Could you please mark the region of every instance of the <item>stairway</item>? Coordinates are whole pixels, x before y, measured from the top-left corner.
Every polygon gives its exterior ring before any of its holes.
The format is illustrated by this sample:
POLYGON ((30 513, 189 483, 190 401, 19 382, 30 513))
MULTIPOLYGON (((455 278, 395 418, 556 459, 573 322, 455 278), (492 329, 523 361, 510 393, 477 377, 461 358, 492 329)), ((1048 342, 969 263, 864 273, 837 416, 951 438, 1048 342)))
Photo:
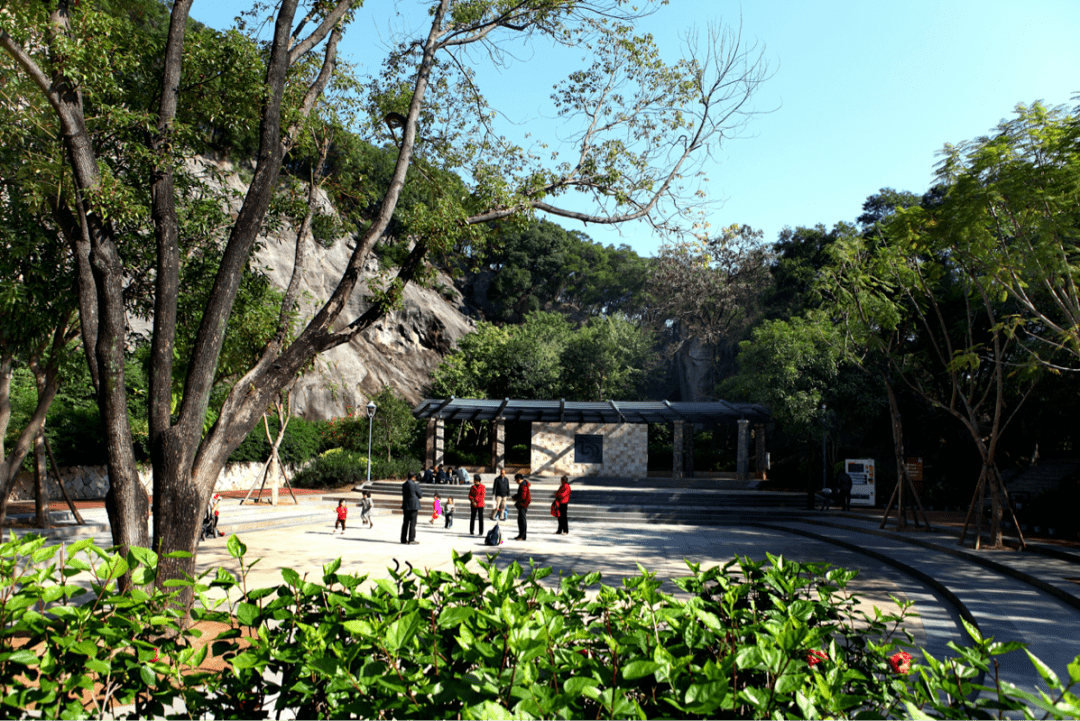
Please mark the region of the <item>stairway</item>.
POLYGON ((1025 472, 1014 478, 1007 483, 1010 494, 1025 493, 1032 499, 1047 491, 1056 490, 1059 486, 1061 480, 1080 468, 1080 460, 1074 459, 1049 459, 1031 467, 1025 472))
MULTIPOLYGON (((569 513, 571 523, 593 521, 639 523, 669 523, 693 525, 722 525, 741 522, 774 520, 806 514, 806 494, 798 493, 754 490, 755 482, 716 479, 600 478, 579 478, 573 482, 569 513)), ((444 504, 448 496, 455 499, 457 520, 469 519, 468 485, 432 485, 420 484, 424 495, 421 514, 430 513, 432 495, 438 492, 444 504)), ((368 488, 378 514, 400 514, 401 481, 375 481, 368 488)), ((546 518, 559 482, 555 478, 546 478, 532 482, 531 519, 546 518)), ((359 501, 360 493, 323 495, 322 500, 335 503, 343 498, 350 506, 359 501)), ((488 483, 488 514, 491 507, 491 489, 488 483)))

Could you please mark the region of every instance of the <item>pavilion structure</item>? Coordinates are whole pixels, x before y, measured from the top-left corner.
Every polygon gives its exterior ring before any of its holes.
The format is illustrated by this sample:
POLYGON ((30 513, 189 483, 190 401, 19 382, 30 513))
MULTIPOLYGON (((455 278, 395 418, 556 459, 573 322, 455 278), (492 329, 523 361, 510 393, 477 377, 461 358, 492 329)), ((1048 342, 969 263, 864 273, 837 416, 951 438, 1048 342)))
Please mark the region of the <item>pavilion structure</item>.
POLYGON ((580 402, 561 400, 497 400, 451 398, 447 399, 426 399, 414 409, 413 416, 427 420, 426 463, 442 465, 446 421, 492 421, 491 468, 493 472, 505 466, 505 423, 510 421, 531 423, 531 468, 534 475, 646 477, 648 463, 647 424, 671 424, 673 429, 673 479, 693 475, 693 428, 698 425, 730 424, 738 427, 737 479, 750 479, 750 436, 755 440, 755 472, 762 478, 766 467, 765 430, 772 417, 764 406, 721 401, 701 402, 637 401, 580 402))

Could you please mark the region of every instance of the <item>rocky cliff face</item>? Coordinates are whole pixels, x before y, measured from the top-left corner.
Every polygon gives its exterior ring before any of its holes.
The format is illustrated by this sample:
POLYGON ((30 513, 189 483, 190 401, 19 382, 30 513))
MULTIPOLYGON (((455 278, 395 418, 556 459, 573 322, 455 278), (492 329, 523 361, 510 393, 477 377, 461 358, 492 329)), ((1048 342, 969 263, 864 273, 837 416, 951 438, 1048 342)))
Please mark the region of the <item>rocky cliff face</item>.
MULTIPOLYGON (((473 329, 474 322, 465 315, 463 300, 447 276, 437 279, 443 293, 409 284, 405 289, 403 307, 387 315, 376 325, 350 342, 320 355, 312 368, 297 380, 293 392, 293 412, 310 420, 320 420, 345 415, 348 408, 362 406, 385 385, 389 385, 411 403, 418 403, 422 398, 431 371, 452 348, 458 339, 473 329)), ((356 241, 350 237, 339 238, 328 248, 323 248, 307 237, 309 254, 301 281, 302 294, 300 323, 304 324, 331 294, 346 267, 356 241)), ((287 226, 262 238, 254 260, 278 288, 285 289, 291 276, 294 257, 295 229, 287 226)), ((366 281, 378 272, 377 258, 369 257, 364 270, 364 277, 342 315, 338 327, 344 327, 369 307, 363 296, 367 286, 366 281)), ((242 194, 248 189, 228 163, 218 163, 218 171, 224 171, 230 188, 242 194)), ((330 208, 325 196, 321 201, 330 208)))

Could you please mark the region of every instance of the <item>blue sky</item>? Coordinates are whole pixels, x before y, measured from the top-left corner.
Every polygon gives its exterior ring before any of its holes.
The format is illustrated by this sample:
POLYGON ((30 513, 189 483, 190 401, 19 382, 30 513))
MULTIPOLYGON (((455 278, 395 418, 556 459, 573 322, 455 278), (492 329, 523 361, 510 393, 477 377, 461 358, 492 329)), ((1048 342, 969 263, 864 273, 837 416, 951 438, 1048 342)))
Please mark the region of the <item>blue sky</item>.
MULTIPOLYGON (((773 75, 756 96, 755 107, 773 111, 754 120, 744 138, 727 143, 707 169, 709 197, 724 202, 708 218, 714 228, 742 222, 763 231, 766 242, 774 241, 782 227, 855 220, 865 197, 884 187, 923 192, 931 183, 936 151, 945 145, 984 135, 1020 103, 1071 104, 1073 94, 1080 91, 1080 3, 1075 0, 1033 0, 1024 4, 994 0, 909 0, 903 2, 770 0, 742 3, 726 0, 675 0, 642 22, 642 29, 654 34, 668 60, 679 56, 681 36, 695 24, 702 30, 710 21, 742 26, 743 40, 762 44, 773 75)), ((551 140, 549 94, 553 82, 583 59, 581 52, 536 47, 516 53, 521 60, 505 71, 484 70, 478 77, 492 104, 506 112, 508 134, 522 136, 527 130, 551 140)), ((341 52, 374 72, 391 28, 422 20, 423 3, 405 0, 396 3, 367 1, 347 33, 341 52)), ((583 230, 602 243, 628 243, 642 255, 654 254, 661 240, 639 222, 614 230, 591 225, 583 230)), ((213 5, 195 2, 192 17, 222 29, 247 2, 224 0, 213 5)), ((581 227, 559 219, 567 228, 581 227)))

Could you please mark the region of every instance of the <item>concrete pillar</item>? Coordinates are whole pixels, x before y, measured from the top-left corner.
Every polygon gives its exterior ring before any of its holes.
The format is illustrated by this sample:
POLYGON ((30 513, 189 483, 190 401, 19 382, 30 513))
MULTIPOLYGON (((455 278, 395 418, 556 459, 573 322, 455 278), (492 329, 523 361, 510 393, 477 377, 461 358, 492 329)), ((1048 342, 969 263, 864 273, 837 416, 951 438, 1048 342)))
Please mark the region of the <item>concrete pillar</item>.
POLYGON ((436 461, 435 443, 436 425, 437 421, 433 418, 429 418, 426 425, 425 446, 425 466, 432 469, 436 461))
POLYGON ((741 418, 738 422, 737 470, 737 476, 739 480, 748 480, 749 455, 749 421, 741 418))
POLYGON ((492 421, 491 438, 491 472, 496 473, 505 466, 505 420, 500 418, 492 421))
POLYGON ((672 477, 676 479, 681 479, 683 475, 685 425, 684 421, 673 421, 673 460, 672 477))
POLYGON ((445 464, 444 449, 445 427, 445 421, 441 419, 436 419, 434 431, 434 463, 441 466, 445 464))
POLYGON ((695 427, 691 423, 686 429, 684 433, 685 444, 684 461, 685 476, 693 479, 695 470, 694 467, 694 433, 695 427))
POLYGON ((755 451, 755 465, 756 477, 763 480, 767 478, 766 441, 765 439, 765 425, 760 423, 755 425, 754 429, 755 451))

